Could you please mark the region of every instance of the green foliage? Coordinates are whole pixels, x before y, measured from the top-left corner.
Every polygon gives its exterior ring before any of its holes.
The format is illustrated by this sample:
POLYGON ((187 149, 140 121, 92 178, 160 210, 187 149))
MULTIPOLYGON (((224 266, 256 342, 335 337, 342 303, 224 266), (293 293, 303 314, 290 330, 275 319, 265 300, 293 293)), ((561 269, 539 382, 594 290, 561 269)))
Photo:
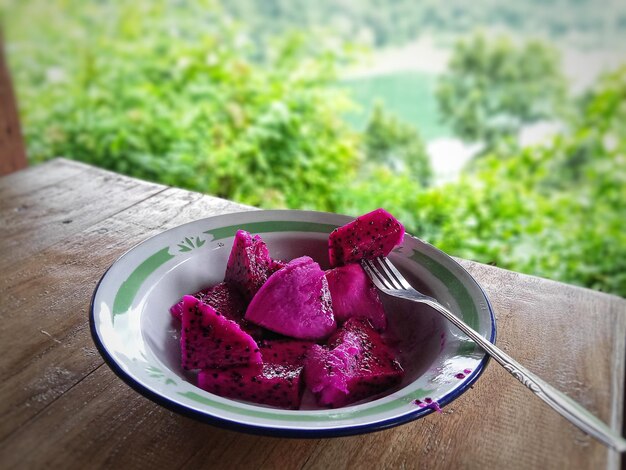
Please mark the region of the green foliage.
POLYGON ((542 42, 530 41, 520 46, 515 45, 511 40, 505 37, 490 39, 479 33, 466 40, 458 42, 453 52, 448 71, 441 77, 437 92, 442 118, 450 124, 456 134, 465 140, 483 142, 491 149, 501 138, 516 134, 524 124, 557 116, 564 106, 566 88, 564 79, 560 74, 557 52, 542 42))
POLYGON ((351 179, 359 160, 357 138, 340 118, 346 99, 329 85, 334 81, 334 68, 339 59, 335 53, 315 47, 301 35, 289 36, 276 46, 271 61, 263 68, 245 59, 254 52, 242 31, 214 10, 157 2, 124 7, 113 4, 82 10, 86 16, 70 15, 80 2, 65 2, 56 4, 68 18, 58 25, 73 32, 66 35, 57 30, 30 55, 18 53, 30 44, 14 40, 11 58, 16 71, 30 156, 36 162, 63 154, 129 175, 210 193, 259 206, 336 209, 335 195, 351 179), (47 58, 48 44, 54 41, 56 50, 69 55, 47 58), (110 18, 106 23, 96 26, 99 18, 110 18), (172 22, 173 15, 179 15, 180 21, 172 22))
POLYGON ((432 171, 429 159, 419 133, 414 127, 401 121, 393 115, 386 112, 380 103, 377 102, 365 131, 364 144, 367 161, 374 162, 395 169, 397 173, 406 172, 413 179, 417 181, 423 186, 428 186, 432 178, 432 171))

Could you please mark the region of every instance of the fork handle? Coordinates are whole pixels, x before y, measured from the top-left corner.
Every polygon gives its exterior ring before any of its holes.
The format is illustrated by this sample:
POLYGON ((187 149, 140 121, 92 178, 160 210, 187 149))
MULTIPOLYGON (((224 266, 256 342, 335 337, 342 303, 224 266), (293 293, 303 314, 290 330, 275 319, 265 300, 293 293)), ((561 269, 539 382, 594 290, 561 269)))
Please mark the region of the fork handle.
POLYGON ((412 299, 426 304, 438 311, 482 348, 506 370, 551 407, 575 425, 588 434, 596 438, 610 447, 620 452, 626 452, 626 440, 581 405, 540 378, 528 370, 500 349, 486 339, 464 322, 435 300, 421 297, 412 299))

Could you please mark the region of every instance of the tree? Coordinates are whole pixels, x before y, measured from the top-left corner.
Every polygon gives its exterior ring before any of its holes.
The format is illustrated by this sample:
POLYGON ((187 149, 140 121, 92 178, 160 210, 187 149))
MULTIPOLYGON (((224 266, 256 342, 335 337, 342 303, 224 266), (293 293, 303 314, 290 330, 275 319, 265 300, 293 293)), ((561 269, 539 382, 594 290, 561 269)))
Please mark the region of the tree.
POLYGON ((437 96, 443 119, 451 125, 455 133, 464 140, 484 143, 491 149, 501 137, 515 135, 523 125, 541 120, 554 118, 561 113, 566 97, 566 82, 559 69, 559 57, 554 49, 539 41, 530 41, 518 46, 505 36, 489 39, 479 32, 468 39, 457 43, 451 57, 448 71, 441 77, 437 90, 437 96))
POLYGON ((404 122, 393 115, 385 111, 381 103, 376 103, 364 133, 364 144, 366 160, 387 166, 396 173, 406 172, 423 186, 428 186, 432 179, 432 168, 422 140, 417 130, 409 124, 404 122))

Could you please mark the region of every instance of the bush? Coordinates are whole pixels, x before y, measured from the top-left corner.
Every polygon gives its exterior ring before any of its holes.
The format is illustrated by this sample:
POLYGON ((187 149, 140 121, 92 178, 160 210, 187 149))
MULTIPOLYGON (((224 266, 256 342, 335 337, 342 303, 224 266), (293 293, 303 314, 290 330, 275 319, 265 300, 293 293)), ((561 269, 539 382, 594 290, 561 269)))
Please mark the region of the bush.
POLYGON ((451 126, 457 136, 468 141, 483 142, 490 150, 503 137, 515 135, 524 124, 559 116, 564 110, 566 83, 561 73, 557 51, 545 43, 534 40, 518 46, 504 35, 489 40, 485 35, 478 33, 469 38, 458 42, 453 51, 448 70, 439 80, 437 96, 442 116, 451 126))
POLYGON ((417 130, 412 126, 402 121, 386 111, 380 102, 375 105, 364 133, 365 156, 368 161, 380 164, 386 167, 394 169, 396 174, 406 174, 424 186, 428 186, 431 182, 433 175, 429 159, 423 142, 417 130))
MULTIPOLYGON (((340 117, 348 101, 330 86, 339 57, 325 49, 312 47, 302 36, 293 35, 283 39, 265 67, 245 59, 254 49, 239 29, 221 15, 177 4, 174 12, 163 2, 117 9, 103 3, 103 11, 86 9, 87 18, 68 14, 78 4, 61 2, 69 16, 58 26, 74 34, 52 33, 56 51, 69 51, 66 57, 45 58, 45 50, 37 50, 34 58, 14 52, 12 56, 17 74, 30 158, 36 162, 63 155, 137 177, 204 192, 263 207, 336 209, 335 195, 351 180, 359 161, 357 137, 340 117), (97 17, 110 13, 110 24, 94 27, 97 17), (189 22, 168 20, 173 13, 189 22), (85 39, 72 45, 76 35, 85 39)), ((37 44, 45 49, 48 42, 37 44)))

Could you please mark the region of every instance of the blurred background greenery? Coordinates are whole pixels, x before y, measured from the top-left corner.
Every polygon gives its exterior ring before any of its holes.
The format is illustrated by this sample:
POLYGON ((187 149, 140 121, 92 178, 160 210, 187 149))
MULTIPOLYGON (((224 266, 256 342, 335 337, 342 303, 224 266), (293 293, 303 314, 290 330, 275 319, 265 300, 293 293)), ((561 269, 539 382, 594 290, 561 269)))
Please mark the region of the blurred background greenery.
POLYGON ((133 176, 215 195, 265 208, 315 209, 356 215, 382 206, 394 213, 411 232, 453 255, 626 296, 626 2, 606 1, 600 8, 591 0, 496 2, 489 0, 409 1, 282 0, 170 1, 1 0, 1 11, 8 56, 18 95, 29 158, 32 164, 62 155, 133 176))

